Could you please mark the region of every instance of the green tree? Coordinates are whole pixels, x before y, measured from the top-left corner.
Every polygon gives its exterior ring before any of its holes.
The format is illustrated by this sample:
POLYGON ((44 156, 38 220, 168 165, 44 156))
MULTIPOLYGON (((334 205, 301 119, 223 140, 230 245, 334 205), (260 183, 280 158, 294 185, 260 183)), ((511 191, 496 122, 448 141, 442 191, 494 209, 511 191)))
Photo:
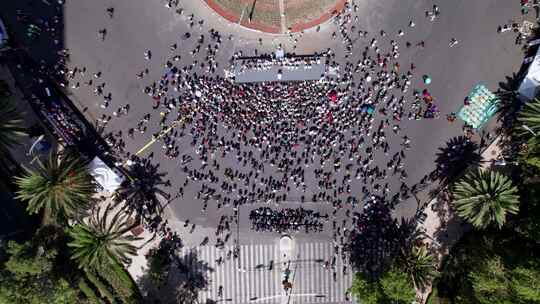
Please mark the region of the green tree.
POLYGON ((516 228, 517 232, 532 241, 540 244, 540 184, 526 184, 522 189, 520 210, 516 228))
POLYGON ((476 228, 483 229, 494 223, 500 229, 505 222, 507 214, 516 214, 519 209, 519 199, 518 190, 509 178, 497 172, 477 170, 467 174, 454 185, 452 192, 454 198, 453 203, 459 216, 469 222, 476 228))
POLYGON ((112 303, 116 303, 115 297, 112 292, 106 284, 102 282, 100 278, 91 270, 87 269, 85 269, 86 278, 93 284, 101 296, 103 298, 108 300, 108 302, 112 303))
POLYGON ((483 304, 536 304, 540 303, 540 271, 529 265, 525 265, 519 266, 511 270, 505 265, 500 256, 494 256, 481 263, 467 275, 471 282, 474 293, 474 297, 477 302, 483 304))
POLYGON ((476 300, 482 304, 501 303, 512 303, 510 296, 510 291, 507 277, 505 273, 506 271, 500 257, 496 256, 482 263, 479 268, 474 270, 469 273, 469 279, 471 280, 476 300))
POLYGON ((59 271, 56 267, 58 263, 58 251, 53 248, 46 248, 31 241, 20 244, 12 241, 8 243, 7 250, 8 259, 1 264, 0 271, 0 303, 31 304, 51 303, 55 304, 74 303, 87 303, 78 290, 71 285, 66 274, 59 271))
POLYGON ((27 133, 22 119, 13 102, 6 97, 0 95, 0 170, 4 172, 6 178, 7 178, 15 174, 18 168, 18 162, 15 161, 9 152, 9 150, 19 144, 20 139, 27 133))
POLYGON ((383 296, 379 287, 378 282, 371 282, 361 273, 357 271, 354 276, 350 290, 351 294, 357 299, 359 303, 368 304, 377 304, 381 303, 383 296))
POLYGON ((537 269, 532 269, 521 266, 512 270, 509 276, 510 276, 509 282, 511 291, 515 300, 516 298, 516 303, 540 303, 540 271, 537 269))
POLYGON ((128 257, 136 254, 137 249, 132 243, 140 238, 127 234, 132 228, 127 221, 130 214, 120 210, 109 217, 109 213, 112 209, 113 205, 108 205, 103 213, 99 207, 87 220, 75 225, 68 232, 73 240, 67 244, 72 250, 72 257, 78 264, 80 268, 85 268, 100 269, 100 267, 108 267, 117 260, 127 264, 132 260, 128 257))
POLYGON ((429 252, 426 245, 415 245, 410 248, 402 248, 399 260, 400 268, 404 269, 410 276, 414 284, 418 288, 423 288, 437 275, 436 264, 434 257, 429 252))
POLYGON ((416 299, 416 291, 408 274, 395 267, 394 267, 387 271, 377 280, 371 280, 366 277, 364 273, 356 272, 349 290, 353 296, 357 299, 359 303, 366 304, 379 304, 383 303, 394 304, 409 304, 416 299))
POLYGON ((400 304, 410 304, 415 300, 416 296, 416 292, 414 287, 410 278, 407 274, 397 268, 393 268, 386 272, 380 279, 380 286, 385 298, 387 303, 400 304))
POLYGON ((105 302, 99 298, 98 297, 94 291, 88 284, 84 279, 81 279, 78 284, 78 286, 82 293, 88 298, 90 302, 99 304, 103 304, 105 302))
POLYGON ((530 133, 529 129, 536 133, 540 132, 540 101, 537 97, 533 100, 527 102, 518 114, 518 123, 515 129, 517 135, 521 136, 525 135, 529 135, 530 133))
POLYGON ((175 233, 168 238, 162 239, 157 247, 150 249, 150 250, 147 256, 148 274, 150 278, 157 287, 165 283, 166 283, 171 268, 179 263, 178 255, 177 255, 182 246, 182 242, 178 235, 175 233))
POLYGON ((31 215, 43 211, 43 223, 63 222, 73 217, 87 207, 95 190, 95 185, 86 165, 79 157, 69 152, 59 154, 51 152, 45 164, 38 160, 38 167, 35 169, 24 168, 26 174, 15 178, 18 187, 17 198, 28 203, 27 210, 31 215))
MULTIPOLYGON (((537 170, 540 170, 540 138, 536 136, 530 137, 527 141, 525 146, 519 152, 518 161, 521 163, 531 167, 537 170)), ((524 168, 527 169, 529 168, 524 168)), ((536 176, 536 171, 535 174, 536 176)))
POLYGON ((114 291, 115 295, 122 300, 122 302, 127 304, 134 303, 140 303, 142 298, 139 290, 136 284, 133 280, 129 274, 116 260, 115 263, 110 264, 110 266, 105 268, 100 269, 98 274, 105 281, 109 284, 114 291))

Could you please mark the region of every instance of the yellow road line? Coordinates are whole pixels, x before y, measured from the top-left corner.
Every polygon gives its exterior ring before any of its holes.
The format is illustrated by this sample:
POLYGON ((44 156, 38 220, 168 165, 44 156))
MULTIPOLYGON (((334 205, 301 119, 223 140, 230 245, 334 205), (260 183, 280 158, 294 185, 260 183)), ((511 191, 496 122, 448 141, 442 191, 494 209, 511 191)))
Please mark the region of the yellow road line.
POLYGON ((169 128, 163 131, 157 136, 151 140, 144 146, 135 153, 136 156, 138 156, 154 144, 157 140, 161 138, 165 135, 169 133, 173 129, 180 123, 183 122, 183 119, 175 121, 174 121, 169 128))

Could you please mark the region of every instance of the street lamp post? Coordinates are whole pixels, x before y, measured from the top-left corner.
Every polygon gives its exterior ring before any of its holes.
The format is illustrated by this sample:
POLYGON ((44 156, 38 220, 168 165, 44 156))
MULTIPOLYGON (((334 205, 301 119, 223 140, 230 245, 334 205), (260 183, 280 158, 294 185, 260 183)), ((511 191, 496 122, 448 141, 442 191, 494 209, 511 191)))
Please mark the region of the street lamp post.
POLYGON ((43 139, 44 141, 44 135, 40 135, 33 143, 29 149, 29 150, 26 154, 27 156, 31 156, 34 149, 35 149, 36 145, 40 143, 43 139))

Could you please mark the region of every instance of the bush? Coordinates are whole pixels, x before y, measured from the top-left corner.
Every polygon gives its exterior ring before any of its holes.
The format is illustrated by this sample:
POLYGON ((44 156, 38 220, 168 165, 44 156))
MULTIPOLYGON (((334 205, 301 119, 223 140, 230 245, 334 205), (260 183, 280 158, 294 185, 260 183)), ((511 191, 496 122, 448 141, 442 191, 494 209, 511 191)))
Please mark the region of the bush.
POLYGON ((540 290, 536 287, 533 278, 540 276, 536 253, 539 249, 535 243, 508 229, 503 230, 481 231, 472 231, 468 233, 453 247, 448 256, 444 259, 440 279, 437 284, 439 294, 450 299, 454 303, 540 303, 540 290))
POLYGON ((391 269, 384 274, 381 278, 379 282, 383 293, 385 297, 388 301, 390 303, 408 304, 414 301, 416 296, 416 292, 414 287, 409 276, 404 272, 398 269, 391 269))
POLYGON ((414 301, 416 296, 416 292, 409 276, 404 272, 398 269, 391 269, 383 274, 383 276, 378 280, 369 280, 363 273, 356 273, 350 290, 351 294, 357 299, 359 303, 366 304, 379 304, 383 303, 402 304, 408 304, 414 301))

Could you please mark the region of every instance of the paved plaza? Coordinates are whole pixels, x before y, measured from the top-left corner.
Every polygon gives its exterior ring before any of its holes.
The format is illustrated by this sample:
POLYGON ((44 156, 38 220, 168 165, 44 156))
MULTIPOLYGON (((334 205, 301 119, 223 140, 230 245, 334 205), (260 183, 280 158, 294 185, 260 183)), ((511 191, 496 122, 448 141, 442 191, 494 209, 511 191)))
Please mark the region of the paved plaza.
MULTIPOLYGON (((522 65, 523 53, 511 33, 497 34, 497 27, 510 19, 521 22, 519 1, 502 0, 408 1, 351 0, 340 16, 317 25, 305 21, 305 29, 289 34, 282 28, 294 26, 290 21, 275 21, 279 34, 264 33, 223 18, 207 5, 212 1, 120 0, 69 0, 55 11, 47 1, 10 1, 0 4, 9 25, 15 28, 16 10, 49 12, 61 16, 62 33, 54 46, 43 37, 28 50, 37 62, 54 68, 60 49, 69 52, 66 92, 86 118, 112 140, 123 143, 119 153, 125 160, 137 153, 158 166, 172 186, 166 188, 175 199, 167 203, 168 223, 184 241, 183 255, 193 250, 208 266, 209 286, 198 295, 202 304, 207 299, 240 303, 350 303, 346 295, 353 273, 341 254, 346 232, 354 229, 353 214, 362 212, 365 203, 374 195, 400 198, 392 216, 411 218, 419 207, 414 197, 399 194, 418 183, 434 170, 437 152, 452 138, 463 135, 463 123, 446 121, 446 115, 459 110, 466 95, 479 82, 493 91, 522 65), (324 64, 313 68, 307 82, 284 82, 279 86, 266 82, 240 88, 224 76, 234 72, 239 74, 237 82, 262 81, 272 77, 253 71, 240 75, 231 65, 233 57, 271 55, 279 49, 289 54, 322 56, 324 64), (282 233, 256 231, 248 215, 262 206, 280 210, 303 208, 319 213, 322 232, 290 232, 295 247, 285 259, 279 241, 282 233), (424 91, 435 101, 438 119, 409 116, 414 91, 424 91), (399 88, 392 84, 372 117, 362 111, 385 83, 373 79, 394 76, 399 88), (295 280, 290 294, 283 294, 283 263, 287 264, 295 280), (168 128, 171 136, 176 133, 170 145, 158 134, 168 128), (435 3, 440 13, 432 20, 425 14, 432 11, 435 3), (215 233, 224 218, 230 229, 215 233), (240 256, 235 259, 226 256, 238 246, 240 256), (334 268, 324 268, 324 262, 336 259, 334 268), (222 250, 215 247, 218 240, 226 240, 222 250), (423 82, 426 75, 433 81, 428 85, 423 82), (111 17, 106 10, 112 6, 115 12, 111 17), (226 259, 220 266, 215 262, 220 257, 226 259), (223 286, 223 294, 218 296, 219 286, 223 286), (206 237, 209 244, 200 245, 206 237), (275 266, 268 271, 271 260, 275 266)), ((282 78, 301 78, 302 71, 297 70, 282 78)), ((279 5, 292 5, 296 1, 275 1, 279 5)), ((15 30, 16 37, 24 37, 24 30, 15 30)), ((276 68, 264 72, 277 77, 276 68)), ((268 1, 256 1, 261 7, 268 1)))

